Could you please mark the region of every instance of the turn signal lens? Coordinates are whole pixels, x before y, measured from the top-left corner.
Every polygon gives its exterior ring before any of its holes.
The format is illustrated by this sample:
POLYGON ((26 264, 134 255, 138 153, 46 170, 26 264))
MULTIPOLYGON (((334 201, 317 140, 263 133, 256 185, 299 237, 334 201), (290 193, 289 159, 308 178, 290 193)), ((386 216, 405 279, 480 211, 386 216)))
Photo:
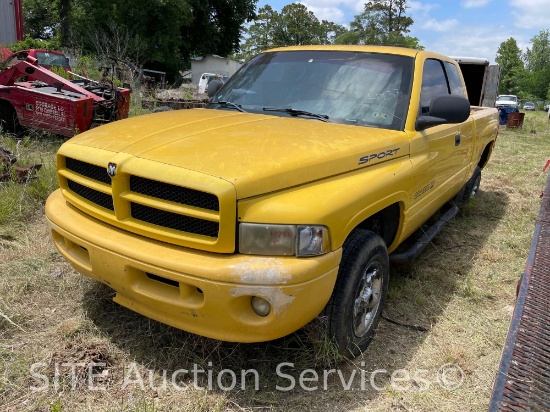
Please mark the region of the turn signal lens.
POLYGON ((297 228, 297 236, 298 240, 297 251, 297 256, 315 256, 325 254, 330 250, 328 229, 324 226, 300 225, 297 228))

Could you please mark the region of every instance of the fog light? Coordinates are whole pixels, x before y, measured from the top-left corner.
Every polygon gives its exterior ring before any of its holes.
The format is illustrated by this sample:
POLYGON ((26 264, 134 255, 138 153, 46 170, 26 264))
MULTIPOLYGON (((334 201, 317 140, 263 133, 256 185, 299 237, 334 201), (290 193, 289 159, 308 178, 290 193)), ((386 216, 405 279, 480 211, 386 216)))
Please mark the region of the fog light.
POLYGON ((251 304, 254 311, 254 312, 260 316, 265 317, 269 315, 271 306, 269 302, 261 297, 253 296, 251 300, 251 304))

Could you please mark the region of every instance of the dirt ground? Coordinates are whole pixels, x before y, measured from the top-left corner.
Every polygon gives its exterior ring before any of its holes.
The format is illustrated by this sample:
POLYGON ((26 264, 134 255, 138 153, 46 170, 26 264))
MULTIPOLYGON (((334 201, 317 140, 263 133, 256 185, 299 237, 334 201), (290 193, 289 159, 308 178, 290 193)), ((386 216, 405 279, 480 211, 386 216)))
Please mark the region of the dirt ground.
MULTIPOLYGON (((515 304, 515 287, 526 261, 545 178, 540 172, 550 154, 550 131, 543 113, 528 113, 523 130, 501 130, 493 156, 483 175, 480 193, 442 232, 413 264, 392 268, 389 294, 384 316, 375 339, 363 355, 352 361, 338 361, 319 332, 323 327, 319 319, 288 338, 261 344, 234 344, 203 338, 160 324, 113 303, 113 291, 75 272, 54 248, 40 203, 32 214, 19 215, 17 199, 37 187, 0 187, 0 213, 18 213, 0 225, 0 411, 206 411, 482 411, 487 410, 510 318, 515 304)), ((27 149, 51 161, 43 166, 44 177, 54 175, 53 154, 61 142, 54 141, 48 146, 29 143, 27 149)))

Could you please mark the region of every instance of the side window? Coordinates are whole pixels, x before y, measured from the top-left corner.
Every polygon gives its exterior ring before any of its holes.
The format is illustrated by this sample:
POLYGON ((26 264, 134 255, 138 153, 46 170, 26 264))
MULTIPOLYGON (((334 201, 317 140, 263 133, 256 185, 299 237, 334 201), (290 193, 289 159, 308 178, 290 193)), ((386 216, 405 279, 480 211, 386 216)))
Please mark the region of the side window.
POLYGON ((422 113, 426 113, 433 98, 442 95, 446 95, 450 94, 445 72, 441 61, 432 59, 426 59, 424 66, 421 93, 421 105, 422 113))
POLYGON ((447 62, 444 63, 445 66, 450 86, 451 94, 455 95, 464 96, 463 86, 460 77, 458 69, 454 64, 447 62))

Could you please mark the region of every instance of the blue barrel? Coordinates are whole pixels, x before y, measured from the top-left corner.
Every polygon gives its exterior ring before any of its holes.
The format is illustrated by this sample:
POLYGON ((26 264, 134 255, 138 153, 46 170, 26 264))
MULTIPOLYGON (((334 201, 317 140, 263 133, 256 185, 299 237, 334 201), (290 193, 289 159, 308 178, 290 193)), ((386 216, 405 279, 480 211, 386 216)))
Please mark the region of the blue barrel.
POLYGON ((506 125, 509 113, 515 112, 519 112, 519 109, 516 107, 500 107, 498 108, 499 114, 499 125, 506 125))

